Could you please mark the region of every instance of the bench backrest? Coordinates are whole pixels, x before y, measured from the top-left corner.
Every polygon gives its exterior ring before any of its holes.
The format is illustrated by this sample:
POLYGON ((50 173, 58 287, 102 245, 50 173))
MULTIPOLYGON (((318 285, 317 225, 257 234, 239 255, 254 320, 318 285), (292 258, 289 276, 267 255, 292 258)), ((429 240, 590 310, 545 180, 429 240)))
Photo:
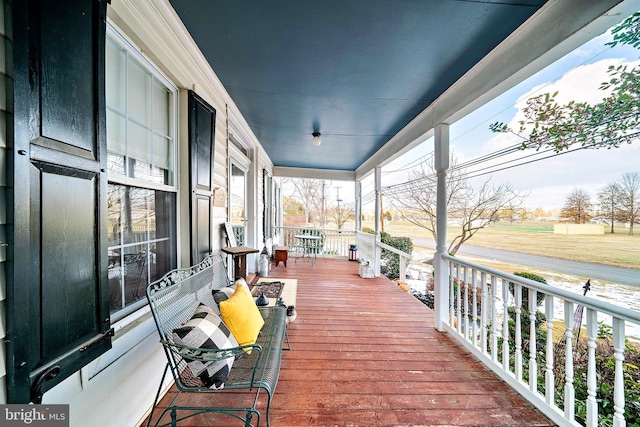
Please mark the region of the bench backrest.
POLYGON ((160 279, 150 284, 147 288, 147 296, 161 339, 166 342, 172 342, 171 336, 173 330, 179 327, 189 320, 199 304, 205 304, 219 314, 219 309, 213 297, 213 290, 221 289, 229 285, 225 264, 221 255, 208 255, 203 261, 196 265, 188 268, 172 270, 166 274, 160 279))

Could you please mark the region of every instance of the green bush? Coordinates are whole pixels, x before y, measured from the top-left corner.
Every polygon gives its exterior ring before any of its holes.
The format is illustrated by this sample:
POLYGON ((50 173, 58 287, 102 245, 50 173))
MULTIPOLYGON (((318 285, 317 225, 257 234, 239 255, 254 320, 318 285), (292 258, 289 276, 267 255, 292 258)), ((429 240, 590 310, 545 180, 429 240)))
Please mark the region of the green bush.
MULTIPOLYGON (((538 275, 532 273, 522 272, 514 272, 513 274, 517 276, 541 283, 547 284, 546 279, 538 275)), ((524 310, 528 310, 529 304, 529 294, 526 289, 522 289, 522 307, 524 310)), ((540 306, 544 300, 545 295, 539 292, 536 294, 537 306, 540 306)), ((515 286, 514 282, 509 282, 509 290, 510 294, 514 297, 514 290, 515 286)))
MULTIPOLYGON (((386 268, 383 274, 392 280, 399 278, 399 255, 387 250, 382 249, 381 254, 381 258, 386 268)), ((413 243, 411 239, 407 237, 395 237, 386 232, 381 232, 380 234, 381 242, 409 254, 412 254, 413 248, 413 243)), ((367 233, 374 234, 375 230, 365 227, 361 231, 367 233)))
MULTIPOLYGON (((403 280, 405 279, 399 277, 400 273, 399 269, 400 265, 399 255, 387 250, 382 249, 381 258, 387 269, 384 274, 389 278, 393 280, 399 278, 403 280)), ((381 232, 381 242, 404 252, 411 254, 413 250, 413 243, 411 239, 407 237, 395 237, 385 232, 381 232)))

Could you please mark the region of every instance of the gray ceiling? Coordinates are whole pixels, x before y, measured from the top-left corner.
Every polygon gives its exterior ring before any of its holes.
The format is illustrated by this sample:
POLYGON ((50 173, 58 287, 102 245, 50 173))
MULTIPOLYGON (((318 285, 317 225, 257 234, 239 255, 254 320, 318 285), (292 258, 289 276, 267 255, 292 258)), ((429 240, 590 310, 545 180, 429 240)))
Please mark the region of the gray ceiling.
POLYGON ((328 0, 321 1, 288 0, 169 0, 238 107, 275 166, 353 171, 439 96, 452 84, 541 7, 546 0, 328 0), (322 145, 316 148, 311 142, 314 130, 322 133, 322 145))

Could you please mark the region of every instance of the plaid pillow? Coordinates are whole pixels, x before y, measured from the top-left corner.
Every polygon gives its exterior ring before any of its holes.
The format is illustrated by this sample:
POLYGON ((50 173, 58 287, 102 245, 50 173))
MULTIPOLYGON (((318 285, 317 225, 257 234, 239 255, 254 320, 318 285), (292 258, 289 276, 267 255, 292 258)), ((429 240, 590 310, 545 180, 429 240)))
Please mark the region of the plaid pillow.
MULTIPOLYGON (((172 336, 175 343, 193 348, 222 349, 238 347, 237 341, 218 315, 207 306, 200 304, 190 319, 181 327, 174 330, 172 336)), ((190 361, 186 359, 188 366, 194 375, 200 379, 205 386, 214 389, 222 389, 231 369, 234 360, 233 356, 222 360, 203 363, 199 361, 190 361)))

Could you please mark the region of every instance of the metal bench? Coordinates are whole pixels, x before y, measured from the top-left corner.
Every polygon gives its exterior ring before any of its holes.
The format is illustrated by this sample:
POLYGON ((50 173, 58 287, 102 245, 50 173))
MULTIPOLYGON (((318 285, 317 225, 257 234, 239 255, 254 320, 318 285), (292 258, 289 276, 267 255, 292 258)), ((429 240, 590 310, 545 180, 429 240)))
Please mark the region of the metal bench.
POLYGON ((256 425, 260 425, 260 413, 257 408, 260 391, 265 391, 267 396, 265 419, 268 427, 270 405, 277 384, 284 341, 286 336, 286 310, 285 306, 259 307, 264 323, 255 344, 223 349, 192 348, 176 344, 173 338, 173 331, 189 320, 199 305, 204 304, 219 315, 219 310, 213 296, 215 291, 230 285, 223 259, 220 255, 209 255, 200 263, 189 268, 173 270, 147 287, 147 296, 166 356, 167 362, 147 425, 149 426, 160 397, 167 371, 171 370, 178 392, 156 421, 155 426, 176 426, 179 421, 199 414, 211 412, 224 413, 244 422, 245 427, 251 426, 255 416, 256 425), (233 365, 225 382, 223 390, 214 390, 204 385, 201 380, 193 375, 187 363, 198 361, 205 363, 223 360, 234 357, 233 365), (207 407, 180 406, 178 397, 184 393, 224 393, 228 390, 244 389, 255 394, 252 406, 229 407, 225 398, 225 405, 215 406, 215 398, 190 398, 187 403, 206 402, 207 407), (169 421, 162 421, 168 412, 171 416, 169 421))

